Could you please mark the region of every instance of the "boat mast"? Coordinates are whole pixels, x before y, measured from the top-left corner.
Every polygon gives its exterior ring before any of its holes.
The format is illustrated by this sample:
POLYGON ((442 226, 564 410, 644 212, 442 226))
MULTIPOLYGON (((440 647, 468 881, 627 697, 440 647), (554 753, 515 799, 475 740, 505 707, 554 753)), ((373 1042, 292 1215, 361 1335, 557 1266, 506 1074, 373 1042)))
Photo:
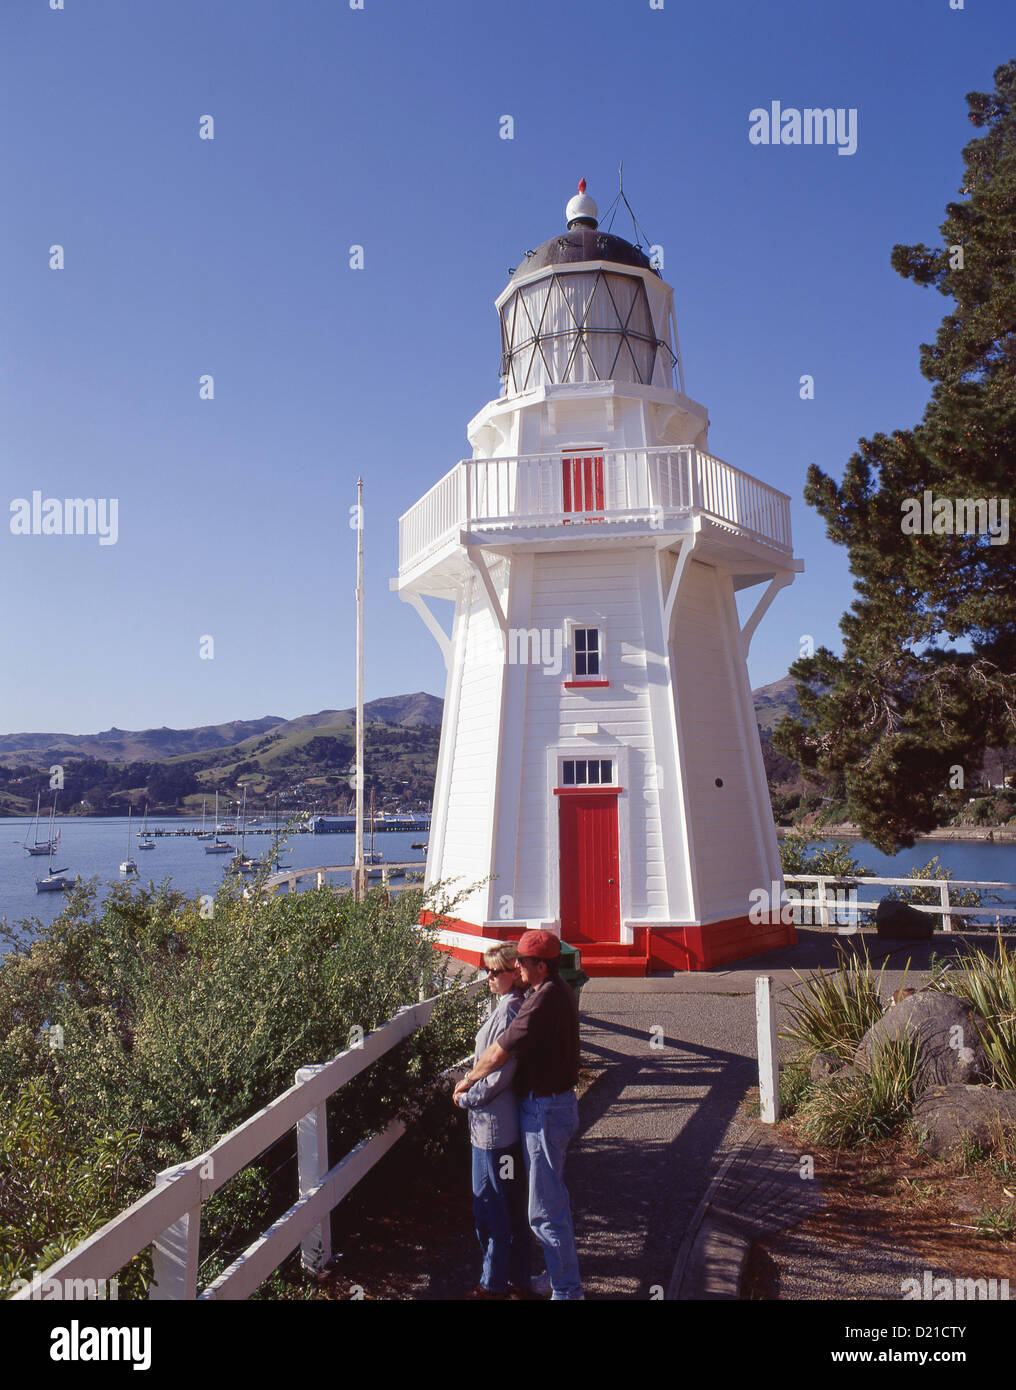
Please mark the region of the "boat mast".
POLYGON ((354 875, 354 897, 359 901, 366 894, 366 876, 364 867, 363 846, 364 721, 364 544, 363 529, 364 517, 362 503, 363 479, 357 478, 357 510, 356 623, 356 757, 355 780, 356 801, 354 875))

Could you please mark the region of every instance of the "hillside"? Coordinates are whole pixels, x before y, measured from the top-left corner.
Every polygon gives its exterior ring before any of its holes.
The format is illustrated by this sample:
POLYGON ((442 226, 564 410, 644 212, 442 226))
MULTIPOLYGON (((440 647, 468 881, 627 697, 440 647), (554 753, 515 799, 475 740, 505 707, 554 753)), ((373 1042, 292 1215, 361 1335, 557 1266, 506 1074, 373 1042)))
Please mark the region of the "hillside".
MULTIPOLYGON (((280 736, 321 728, 351 728, 355 721, 355 708, 343 710, 326 710, 289 720, 274 716, 185 729, 160 728, 134 732, 113 727, 97 734, 19 733, 0 735, 0 765, 8 767, 25 766, 48 767, 58 753, 66 757, 99 759, 116 763, 184 759, 225 749, 253 745, 269 730, 280 736)), ((367 721, 411 728, 440 726, 443 700, 420 691, 415 694, 381 698, 364 705, 367 721)))
POLYGON ((97 734, 75 735, 52 733, 19 733, 0 735, 0 764, 10 767, 28 764, 39 767, 49 764, 57 752, 66 756, 99 758, 110 761, 129 762, 145 759, 161 760, 230 746, 284 722, 279 717, 267 716, 257 720, 239 720, 222 724, 181 730, 165 727, 140 731, 129 731, 113 727, 97 734))
MULTIPOLYGON (((95 735, 19 734, 0 736, 0 814, 15 815, 33 811, 37 791, 48 799, 50 765, 63 762, 65 781, 60 806, 86 814, 121 814, 129 803, 141 810, 147 802, 155 814, 184 810, 196 811, 217 792, 228 803, 246 792, 251 810, 266 810, 276 805, 336 811, 347 809, 353 801, 354 709, 320 711, 288 720, 270 716, 190 729, 108 730, 95 735)), ((377 699, 366 704, 365 780, 378 808, 424 806, 430 803, 437 760, 443 700, 423 692, 377 699)), ((799 713, 792 680, 788 676, 753 692, 767 773, 775 805, 785 814, 812 793, 796 765, 770 748, 770 731, 786 713, 799 713)))

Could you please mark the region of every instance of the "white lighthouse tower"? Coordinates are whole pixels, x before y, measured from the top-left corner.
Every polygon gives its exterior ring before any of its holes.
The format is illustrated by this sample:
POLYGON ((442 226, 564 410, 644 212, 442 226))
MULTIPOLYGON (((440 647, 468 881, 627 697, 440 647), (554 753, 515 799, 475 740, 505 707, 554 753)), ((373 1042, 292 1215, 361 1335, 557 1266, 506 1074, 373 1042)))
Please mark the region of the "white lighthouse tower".
POLYGON ((541 927, 580 947, 589 975, 705 968, 795 941, 793 928, 750 910, 783 881, 746 667, 749 640, 774 596, 803 566, 792 557, 788 497, 708 453, 706 409, 685 396, 670 290, 641 248, 598 229, 597 208, 582 182, 566 209, 567 230, 529 252, 496 302, 501 324, 503 391, 468 424, 473 456, 458 463, 400 519, 398 594, 415 606, 442 649, 448 672, 426 879, 473 886, 441 936, 456 955, 475 963, 490 941, 541 927), (758 601, 741 622, 734 593, 754 587, 758 601), (434 598, 454 603, 451 626, 429 603, 434 598))

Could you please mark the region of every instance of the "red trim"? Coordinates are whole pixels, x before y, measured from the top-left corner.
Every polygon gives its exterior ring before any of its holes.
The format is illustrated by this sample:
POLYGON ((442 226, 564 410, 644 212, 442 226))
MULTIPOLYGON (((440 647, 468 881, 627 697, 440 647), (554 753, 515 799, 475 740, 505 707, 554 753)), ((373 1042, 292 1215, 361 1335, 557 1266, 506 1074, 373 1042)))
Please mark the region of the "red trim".
MULTIPOLYGON (((583 969, 591 977, 644 976, 654 971, 704 971, 728 962, 797 944, 797 935, 793 926, 780 923, 751 923, 746 916, 703 925, 681 926, 677 924, 634 928, 634 943, 574 941, 581 953, 583 969)), ((523 928, 490 925, 483 927, 450 916, 436 919, 432 913, 422 913, 420 923, 434 925, 491 941, 518 939, 523 928)), ((455 946, 439 945, 458 959, 479 966, 482 962, 482 953, 455 946)))
POLYGON ((576 680, 564 682, 564 689, 585 688, 600 688, 609 686, 610 682, 605 680, 601 681, 576 680))
POLYGON ((604 786, 603 785, 582 785, 553 788, 553 794, 557 795, 580 794, 609 794, 618 795, 624 790, 617 786, 604 786))

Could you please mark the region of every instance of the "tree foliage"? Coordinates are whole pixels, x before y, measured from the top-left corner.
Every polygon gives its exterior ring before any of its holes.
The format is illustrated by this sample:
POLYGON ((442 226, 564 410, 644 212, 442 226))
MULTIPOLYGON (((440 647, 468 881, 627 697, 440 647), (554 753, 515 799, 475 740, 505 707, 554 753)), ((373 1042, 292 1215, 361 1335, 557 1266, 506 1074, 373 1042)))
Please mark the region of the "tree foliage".
POLYGON ((823 776, 843 776, 852 817, 869 840, 888 853, 913 844, 915 836, 947 821, 966 798, 965 786, 987 750, 1016 742, 1016 564, 1013 547, 983 530, 949 534, 944 510, 930 535, 905 531, 904 517, 928 492, 933 499, 995 499, 998 517, 1008 517, 1008 491, 1016 460, 1016 61, 996 69, 994 94, 970 93, 969 120, 984 133, 966 146, 962 200, 948 203, 939 246, 895 246, 891 264, 902 275, 953 300, 934 344, 921 346, 921 369, 934 386, 923 419, 915 428, 860 440, 839 484, 812 463, 804 496, 825 520, 830 540, 847 548, 858 597, 842 620, 843 656, 824 648, 793 664, 803 719, 782 721, 773 737, 777 748, 823 776))

